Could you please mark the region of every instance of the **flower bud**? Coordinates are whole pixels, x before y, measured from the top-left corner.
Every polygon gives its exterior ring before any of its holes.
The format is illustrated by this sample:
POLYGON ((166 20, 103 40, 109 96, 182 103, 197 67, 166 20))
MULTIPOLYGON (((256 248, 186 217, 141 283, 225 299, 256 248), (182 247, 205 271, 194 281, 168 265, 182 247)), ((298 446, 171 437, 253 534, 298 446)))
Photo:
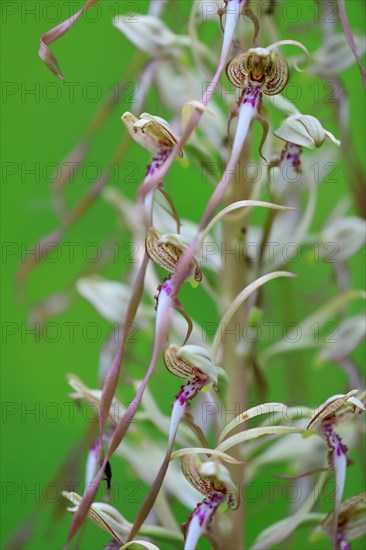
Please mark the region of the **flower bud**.
POLYGON ((289 143, 293 143, 299 146, 303 146, 312 149, 320 147, 325 141, 330 141, 338 146, 340 145, 340 141, 336 139, 332 133, 324 129, 318 120, 314 116, 300 114, 296 114, 287 118, 282 124, 279 129, 274 132, 277 137, 289 143))

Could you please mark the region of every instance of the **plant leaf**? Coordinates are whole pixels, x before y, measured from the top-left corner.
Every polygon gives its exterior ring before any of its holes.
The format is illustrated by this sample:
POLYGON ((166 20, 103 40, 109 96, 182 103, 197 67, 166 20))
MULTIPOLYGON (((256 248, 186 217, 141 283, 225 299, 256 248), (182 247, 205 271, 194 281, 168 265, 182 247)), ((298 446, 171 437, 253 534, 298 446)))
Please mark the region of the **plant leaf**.
MULTIPOLYGON (((313 489, 304 503, 295 514, 275 523, 263 531, 256 540, 251 550, 263 550, 270 548, 286 539, 298 526, 309 518, 309 513, 311 509, 316 502, 326 478, 326 474, 324 472, 319 478, 318 482, 314 484, 314 488, 313 489)), ((312 519, 313 515, 310 515, 310 519, 312 519)))
POLYGON ((292 278, 296 276, 296 275, 289 272, 282 271, 278 271, 263 276, 251 283, 240 292, 230 305, 226 311, 220 322, 213 341, 211 353, 212 359, 215 362, 218 351, 220 345, 220 341, 222 336, 221 327, 226 326, 244 301, 260 287, 270 281, 279 277, 287 277, 292 278))
POLYGON ((266 426, 264 427, 253 428, 240 433, 234 435, 224 441, 217 446, 216 451, 219 452, 224 452, 239 444, 252 439, 266 435, 282 435, 294 433, 302 434, 306 431, 301 428, 290 427, 286 426, 266 426))
POLYGON ((295 327, 296 333, 290 331, 287 335, 287 340, 282 340, 272 345, 263 351, 259 358, 261 364, 268 364, 268 359, 274 355, 281 353, 314 347, 318 345, 314 338, 314 333, 312 327, 315 323, 320 327, 327 322, 346 305, 354 299, 361 299, 365 300, 366 296, 366 292, 359 290, 352 290, 336 296, 327 302, 328 303, 317 310, 316 312, 305 319, 295 327), (296 336, 299 330, 302 337, 296 342, 296 336))
POLYGON ((216 449, 198 448, 193 447, 191 448, 184 448, 174 452, 171 456, 171 460, 174 460, 176 458, 181 457, 188 454, 204 454, 216 457, 221 459, 228 463, 235 464, 242 464, 242 462, 237 460, 229 455, 228 455, 220 450, 216 449))
POLYGON ((284 413, 288 411, 287 406, 281 403, 273 402, 269 403, 265 403, 249 409, 234 418, 222 431, 218 439, 218 443, 221 443, 228 433, 244 422, 250 419, 260 415, 269 413, 273 412, 284 413))

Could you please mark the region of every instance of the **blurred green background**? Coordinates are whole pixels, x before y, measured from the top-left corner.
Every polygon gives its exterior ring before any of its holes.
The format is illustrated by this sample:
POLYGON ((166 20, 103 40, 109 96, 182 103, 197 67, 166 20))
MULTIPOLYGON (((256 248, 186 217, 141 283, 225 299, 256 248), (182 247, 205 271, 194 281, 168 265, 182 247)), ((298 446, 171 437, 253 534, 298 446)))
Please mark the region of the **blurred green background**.
MULTIPOLYGON (((2 430, 2 546, 23 519, 34 510, 40 494, 69 450, 75 446, 85 432, 85 422, 77 413, 72 421, 68 418, 66 373, 74 372, 90 387, 96 387, 99 352, 110 327, 84 299, 78 297, 67 311, 49 320, 57 323, 57 327, 38 342, 35 335, 27 332, 26 318, 31 305, 56 292, 69 288, 82 269, 90 266, 94 248, 87 243, 102 243, 110 239, 124 245, 129 242, 128 233, 122 229, 113 210, 101 199, 68 231, 66 240, 75 243, 75 261, 71 262, 65 246, 56 261, 45 261, 35 268, 27 281, 24 301, 16 300, 15 273, 28 247, 57 227, 58 220, 52 208, 50 178, 53 163, 60 163, 78 141, 96 110, 107 96, 112 86, 123 77, 136 50, 111 24, 112 15, 133 10, 146 14, 147 2, 101 1, 100 8, 91 10, 88 17, 82 18, 52 49, 59 59, 67 83, 61 83, 44 67, 37 54, 40 35, 68 16, 71 2, 2 1, 2 10, 2 210, 2 393, 3 407, 2 430), (84 333, 87 323, 98 323, 100 333, 84 333), (68 325, 75 321, 75 342, 70 342, 68 325)), ((268 372, 269 400, 293 401, 293 394, 302 395, 304 405, 316 404, 345 388, 345 375, 329 363, 320 370, 313 367, 314 351, 275 360, 268 372)), ((273 282, 265 294, 269 319, 284 323, 281 307, 291 293, 289 319, 299 321, 336 293, 330 264, 312 264, 309 255, 303 253, 302 260, 289 267, 300 275, 296 281, 273 282), (309 297, 315 296, 320 300, 314 303, 309 297)), ((124 131, 119 116, 131 107, 127 92, 97 137, 88 158, 90 171, 86 176, 79 173, 67 191, 68 202, 73 205, 90 186, 99 169, 107 166, 124 131)), ((211 190, 200 179, 192 165, 186 170, 175 164, 165 182, 182 217, 198 220, 211 190)), ((350 99, 351 130, 357 154, 361 157, 365 149, 364 129, 365 125, 364 95, 358 68, 354 66, 340 75, 350 99)), ((53 520, 51 504, 36 515, 40 522, 27 548, 37 550, 63 547, 70 519, 66 514, 59 523, 53 520), (55 537, 50 539, 43 535, 47 527, 55 537)), ((131 143, 111 184, 133 199, 149 157, 131 143), (129 182, 130 162, 137 162, 141 170, 133 176, 136 182, 129 182)), ((319 190, 315 231, 347 190, 352 175, 347 169, 347 163, 340 157, 336 183, 324 183, 319 190)), ((319 115, 326 128, 338 134, 333 111, 322 102, 326 91, 321 85, 319 102, 315 107, 309 88, 317 80, 305 75, 293 75, 294 80, 302 84, 304 92, 297 105, 302 112, 319 115)), ((247 541, 251 543, 260 530, 286 513, 285 503, 280 499, 271 507, 264 497, 248 513, 247 541)), ((181 295, 186 308, 197 321, 218 320, 215 308, 199 289, 185 288, 181 295)), ((170 378, 160 365, 151 387, 166 414, 179 384, 170 378)), ((177 32, 184 32, 191 1, 178 0, 167 5, 164 20, 177 32)), ((319 44, 319 34, 314 26, 299 36, 295 26, 279 20, 283 37, 303 40, 312 52, 319 44)), ((359 458, 354 450, 355 465, 349 468, 346 497, 357 493, 365 485, 359 458)), ((81 548, 93 550, 101 548, 109 538, 88 521, 81 548)), ((142 377, 150 350, 146 336, 142 336, 135 350, 140 362, 128 366, 134 377, 142 377)), ((364 280, 364 253, 358 253, 350 262, 352 288, 362 288, 364 280)), ((363 2, 354 0, 346 2, 352 27, 361 32, 365 14, 363 2)), ((113 465, 114 479, 120 483, 135 481, 131 469, 115 458, 113 465)), ((288 546, 296 550, 320 547, 308 540, 309 529, 302 528, 288 546)), ((121 511, 131 521, 147 489, 139 482, 136 504, 121 504, 121 511)), ((113 262, 103 269, 103 275, 118 280, 131 266, 113 262)), ((301 18, 297 24, 303 27, 313 19, 312 2, 301 1, 301 18)), ((164 111, 153 93, 143 110, 169 118, 169 112, 164 111)), ((262 473, 259 484, 282 469, 277 464, 275 469, 262 473)), ((364 348, 359 348, 353 357, 360 366, 364 361, 364 348)), ((131 393, 122 389, 120 397, 127 402, 131 393)), ((211 40, 214 27, 208 22, 207 39, 211 40)), ((179 507, 179 521, 186 520, 186 511, 179 507)), ((360 303, 353 303, 350 312, 360 312, 360 303)), ((363 548, 363 541, 358 541, 352 547, 363 548)))

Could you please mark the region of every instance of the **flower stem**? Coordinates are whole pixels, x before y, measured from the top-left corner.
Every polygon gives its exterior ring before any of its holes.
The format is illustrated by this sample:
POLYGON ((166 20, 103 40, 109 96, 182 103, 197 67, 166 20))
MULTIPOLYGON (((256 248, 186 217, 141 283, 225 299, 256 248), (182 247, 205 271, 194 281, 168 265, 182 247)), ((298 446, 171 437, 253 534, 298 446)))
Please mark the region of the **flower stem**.
MULTIPOLYGON (((230 409, 243 411, 247 402, 247 366, 244 358, 237 353, 237 343, 231 337, 226 337, 222 345, 221 364, 226 368, 229 381, 227 400, 230 409)), ((243 254, 227 254, 222 265, 221 278, 221 287, 226 302, 230 303, 248 283, 246 259, 243 254)), ((243 498, 237 509, 231 511, 229 518, 232 526, 228 534, 223 536, 221 543, 223 548, 229 548, 233 550, 242 550, 244 546, 244 513, 243 498)), ((227 250, 233 249, 238 240, 245 244, 245 222, 241 219, 231 220, 225 218, 222 225, 223 239, 227 250)), ((249 182, 244 179, 245 172, 238 167, 236 175, 240 181, 234 181, 229 188, 224 205, 240 200, 247 199, 250 193, 249 182)), ((245 320, 247 307, 244 303, 238 310, 231 320, 228 327, 229 331, 238 326, 242 327, 245 320)), ((234 481, 239 483, 241 488, 244 481, 244 469, 236 467, 229 466, 229 470, 234 481)), ((242 164, 250 157, 250 145, 247 141, 240 158, 242 164)))

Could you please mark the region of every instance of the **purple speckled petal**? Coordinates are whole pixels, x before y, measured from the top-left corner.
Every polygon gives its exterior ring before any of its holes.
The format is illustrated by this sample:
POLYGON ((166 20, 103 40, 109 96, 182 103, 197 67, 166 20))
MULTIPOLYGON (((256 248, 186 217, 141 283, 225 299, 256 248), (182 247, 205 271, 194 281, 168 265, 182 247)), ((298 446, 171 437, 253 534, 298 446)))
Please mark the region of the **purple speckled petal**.
POLYGON ((213 492, 200 503, 198 504, 196 508, 190 516, 187 523, 182 526, 186 537, 184 550, 194 550, 200 537, 204 534, 211 522, 212 518, 218 507, 225 499, 224 493, 218 492, 213 492))
POLYGON ((346 474, 347 462, 346 447, 343 445, 341 440, 337 433, 333 429, 332 425, 329 421, 328 423, 323 423, 322 429, 330 448, 330 462, 334 469, 336 486, 335 488, 333 522, 333 531, 335 535, 338 524, 338 519, 344 490, 346 474))

